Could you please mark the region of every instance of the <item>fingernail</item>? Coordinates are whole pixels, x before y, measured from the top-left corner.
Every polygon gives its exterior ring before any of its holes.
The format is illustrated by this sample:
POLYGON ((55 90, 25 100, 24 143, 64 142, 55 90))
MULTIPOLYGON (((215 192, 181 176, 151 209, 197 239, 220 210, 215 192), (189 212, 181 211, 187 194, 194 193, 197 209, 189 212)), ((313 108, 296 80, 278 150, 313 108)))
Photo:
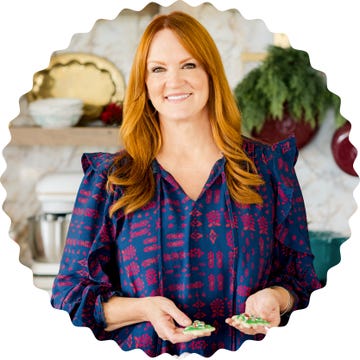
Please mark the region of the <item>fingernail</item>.
POLYGON ((192 322, 190 319, 186 318, 184 318, 183 321, 183 325, 185 326, 189 326, 193 323, 192 322))

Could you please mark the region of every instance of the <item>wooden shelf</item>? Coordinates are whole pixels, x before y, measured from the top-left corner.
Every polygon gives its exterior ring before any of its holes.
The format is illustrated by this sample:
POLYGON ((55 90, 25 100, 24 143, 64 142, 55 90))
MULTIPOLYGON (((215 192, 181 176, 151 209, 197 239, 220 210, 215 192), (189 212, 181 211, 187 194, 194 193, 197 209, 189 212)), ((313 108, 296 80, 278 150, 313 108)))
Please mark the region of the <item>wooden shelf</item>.
POLYGON ((121 143, 118 139, 118 133, 119 131, 117 127, 112 128, 108 127, 76 127, 56 129, 52 129, 36 127, 10 127, 11 140, 9 145, 16 146, 32 146, 36 145, 51 146, 102 146, 108 146, 120 147, 121 143))

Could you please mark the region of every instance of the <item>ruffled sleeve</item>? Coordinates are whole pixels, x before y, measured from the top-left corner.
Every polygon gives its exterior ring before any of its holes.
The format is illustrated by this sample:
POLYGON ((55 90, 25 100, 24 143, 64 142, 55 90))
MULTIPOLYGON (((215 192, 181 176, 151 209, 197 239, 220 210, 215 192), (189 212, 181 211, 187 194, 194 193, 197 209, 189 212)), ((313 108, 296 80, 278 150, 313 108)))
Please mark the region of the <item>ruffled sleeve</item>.
POLYGON ((121 196, 117 193, 109 194, 106 189, 107 174, 113 159, 114 155, 106 153, 83 154, 82 163, 84 174, 76 199, 58 275, 55 279, 52 291, 51 304, 56 308, 66 310, 69 314, 74 325, 90 327, 98 338, 102 337, 106 325, 102 307, 102 303, 114 295, 121 295, 118 266, 114 257, 116 253, 114 250, 115 228, 120 225, 121 218, 110 219, 108 214, 109 208, 116 196, 121 196))
POLYGON ((272 145, 268 145, 247 140, 246 148, 264 179, 266 184, 266 195, 273 200, 273 224, 274 240, 272 254, 272 262, 270 275, 266 286, 278 285, 287 288, 295 297, 294 309, 305 308, 308 304, 311 292, 321 287, 313 266, 313 256, 310 245, 305 206, 300 186, 295 171, 295 166, 298 156, 295 138, 293 137, 272 145))
POLYGON ((277 239, 286 246, 300 252, 311 254, 310 245, 308 239, 308 233, 306 213, 304 202, 300 186, 295 171, 295 166, 298 156, 298 151, 296 147, 295 139, 294 137, 276 144, 266 150, 270 159, 272 183, 275 190, 276 198, 275 234, 277 239))

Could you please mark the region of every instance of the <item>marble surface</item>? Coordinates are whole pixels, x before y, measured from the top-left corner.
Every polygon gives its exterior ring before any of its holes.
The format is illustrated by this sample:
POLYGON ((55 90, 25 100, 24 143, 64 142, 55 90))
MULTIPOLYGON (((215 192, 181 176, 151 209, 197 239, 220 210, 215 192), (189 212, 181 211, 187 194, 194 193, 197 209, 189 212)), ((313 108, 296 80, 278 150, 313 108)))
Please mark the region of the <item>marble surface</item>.
MULTIPOLYGON (((120 69, 127 81, 133 56, 138 39, 147 24, 155 14, 178 9, 187 11, 199 19, 207 28, 215 40, 223 59, 226 71, 232 89, 249 70, 258 64, 241 62, 241 52, 263 52, 273 40, 273 36, 261 20, 245 20, 237 10, 219 11, 209 4, 192 7, 180 1, 171 6, 164 8, 152 3, 140 12, 124 10, 113 20, 98 20, 88 33, 74 34, 68 47, 54 52, 89 52, 108 58, 120 69)), ((313 141, 301 150, 296 168, 306 204, 310 230, 332 231, 345 236, 350 235, 348 220, 357 207, 352 194, 358 183, 358 178, 343 173, 337 166, 331 154, 330 143, 335 129, 333 113, 329 112, 325 121, 313 141)), ((40 204, 36 196, 35 189, 37 182, 45 175, 53 172, 72 171, 81 171, 80 160, 82 153, 97 151, 116 151, 116 148, 91 147, 79 146, 50 147, 40 146, 27 147, 23 146, 7 146, 3 153, 8 167, 0 180, 8 194, 4 204, 4 210, 12 220, 11 235, 21 246, 20 260, 26 264, 31 263, 31 254, 29 250, 27 235, 27 218, 40 211, 40 204)), ((13 125, 31 125, 31 118, 27 115, 23 97, 20 101, 21 109, 19 116, 13 120, 13 125)))
POLYGON ((308 216, 309 229, 315 231, 331 231, 346 236, 350 236, 350 230, 348 221, 356 209, 356 204, 353 196, 353 192, 359 181, 357 177, 352 176, 345 173, 338 167, 334 160, 331 150, 331 141, 335 128, 333 115, 330 111, 312 142, 300 150, 298 161, 296 165, 296 170, 302 189, 308 216))

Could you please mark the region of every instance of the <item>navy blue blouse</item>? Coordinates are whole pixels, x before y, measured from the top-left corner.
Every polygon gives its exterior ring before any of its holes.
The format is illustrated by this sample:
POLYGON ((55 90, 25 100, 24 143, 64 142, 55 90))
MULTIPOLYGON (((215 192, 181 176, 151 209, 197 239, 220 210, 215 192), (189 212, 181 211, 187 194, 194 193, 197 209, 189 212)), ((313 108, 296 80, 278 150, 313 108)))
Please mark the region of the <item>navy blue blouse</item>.
POLYGON ((116 154, 102 153, 84 154, 82 159, 84 177, 77 196, 58 276, 55 280, 51 299, 53 307, 68 311, 74 325, 90 327, 99 340, 114 339, 123 350, 139 348, 152 357, 165 352, 176 355, 186 352, 210 356, 218 349, 237 350, 246 339, 260 340, 264 335, 251 336, 246 335, 225 323, 226 318, 244 311, 247 297, 258 290, 275 285, 280 285, 292 292, 295 297, 295 309, 307 307, 311 292, 321 287, 313 267, 313 257, 309 243, 304 203, 294 169, 297 153, 294 137, 271 146, 244 138, 243 148, 254 163, 266 183, 258 189, 264 201, 262 205, 244 205, 234 202, 229 195, 224 168, 226 160, 222 158, 215 163, 199 198, 195 201, 188 197, 173 177, 155 160, 152 165, 156 186, 154 198, 146 206, 127 216, 120 211, 111 219, 108 214, 109 206, 122 195, 119 187, 111 194, 106 191, 107 174, 116 154), (128 326, 109 332, 103 331, 106 325, 101 303, 113 296, 139 297, 164 296, 170 299, 193 320, 198 319, 215 326, 216 330, 211 336, 175 345, 160 339, 148 321, 128 326))

